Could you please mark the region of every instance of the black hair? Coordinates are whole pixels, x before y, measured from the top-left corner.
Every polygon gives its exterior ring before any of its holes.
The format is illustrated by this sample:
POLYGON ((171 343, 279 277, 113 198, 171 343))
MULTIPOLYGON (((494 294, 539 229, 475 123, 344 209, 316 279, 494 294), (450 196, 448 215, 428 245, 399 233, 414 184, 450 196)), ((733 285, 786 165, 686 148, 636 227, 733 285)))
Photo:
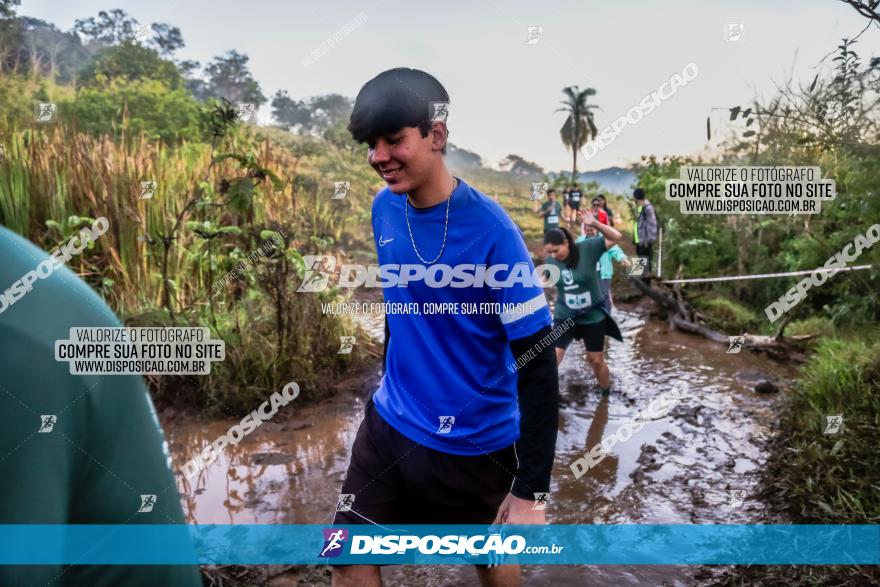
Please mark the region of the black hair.
POLYGON ((636 188, 633 193, 633 196, 635 200, 644 200, 645 198, 645 194, 644 189, 640 188, 636 188))
POLYGON ((601 193, 597 195, 596 198, 600 198, 605 201, 606 201, 607 204, 607 199, 604 194, 601 194, 601 193))
POLYGON ((565 261, 566 267, 570 269, 577 267, 579 260, 579 252, 572 234, 564 227, 553 228, 547 231, 544 236, 544 244, 549 244, 560 245, 567 242, 569 249, 569 254, 565 261))
MULTIPOLYGON (((347 128, 356 142, 361 143, 394 133, 405 127, 418 127, 422 137, 427 137, 432 126, 431 111, 432 102, 450 102, 447 91, 437 79, 424 71, 408 68, 394 68, 381 73, 366 83, 358 93, 347 128)), ((446 155, 446 145, 441 152, 446 155)))
POLYGON ((555 195, 555 189, 551 188, 547 191, 547 195, 551 194, 551 193, 555 195))
POLYGON ((591 204, 594 203, 600 204, 599 203, 599 196, 597 196, 593 198, 592 197, 591 204))

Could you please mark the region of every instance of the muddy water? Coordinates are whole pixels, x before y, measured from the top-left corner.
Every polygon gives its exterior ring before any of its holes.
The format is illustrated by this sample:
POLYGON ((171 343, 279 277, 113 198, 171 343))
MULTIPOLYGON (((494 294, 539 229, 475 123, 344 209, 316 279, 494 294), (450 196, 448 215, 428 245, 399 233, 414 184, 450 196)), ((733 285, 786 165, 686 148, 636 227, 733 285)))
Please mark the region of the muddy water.
MULTIPOLYGON (((615 312, 626 342, 609 341, 608 357, 613 379, 611 398, 601 399, 579 342, 573 343, 560 367, 562 403, 556 461, 547 518, 552 523, 618 524, 623 523, 746 523, 762 521, 762 504, 750 496, 764 458, 760 445, 775 425, 781 395, 758 395, 736 374, 757 369, 784 381, 792 372, 750 352, 727 354, 725 348, 696 337, 671 331, 662 323, 645 321, 632 311, 615 312), (683 382, 690 391, 664 418, 651 422, 625 442, 618 442, 605 459, 577 480, 569 464, 628 422, 655 397, 683 382)), ((365 400, 377 381, 373 377, 359 397, 338 397, 328 403, 306 409, 287 406, 288 419, 266 423, 238 445, 227 448, 218 461, 190 482, 178 478, 186 514, 193 523, 327 523, 331 518, 365 400)), ((696 585, 693 568, 666 566, 588 566, 566 567, 550 565, 523 569, 525 585, 696 585)), ((382 573, 388 584, 456 585, 477 583, 471 567, 388 567, 382 573)), ((235 422, 217 421, 208 423, 179 423, 167 427, 176 464, 181 465, 235 422)), ((379 339, 384 334, 381 315, 363 319, 363 327, 379 339)))

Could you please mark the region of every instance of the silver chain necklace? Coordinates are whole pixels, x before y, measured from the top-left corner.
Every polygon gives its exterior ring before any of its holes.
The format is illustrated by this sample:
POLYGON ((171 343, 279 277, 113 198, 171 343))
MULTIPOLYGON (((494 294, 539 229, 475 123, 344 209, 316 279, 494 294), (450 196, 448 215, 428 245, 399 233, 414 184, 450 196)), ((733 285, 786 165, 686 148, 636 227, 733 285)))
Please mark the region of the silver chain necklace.
POLYGON ((445 217, 443 240, 440 251, 435 259, 428 261, 423 258, 420 254, 416 244, 412 233, 408 216, 408 194, 405 194, 405 216, 412 246, 419 259, 426 265, 436 262, 441 256, 445 246, 447 235, 449 212, 451 201, 451 197, 458 185, 458 179, 454 177, 454 185, 447 200, 447 205, 445 217))

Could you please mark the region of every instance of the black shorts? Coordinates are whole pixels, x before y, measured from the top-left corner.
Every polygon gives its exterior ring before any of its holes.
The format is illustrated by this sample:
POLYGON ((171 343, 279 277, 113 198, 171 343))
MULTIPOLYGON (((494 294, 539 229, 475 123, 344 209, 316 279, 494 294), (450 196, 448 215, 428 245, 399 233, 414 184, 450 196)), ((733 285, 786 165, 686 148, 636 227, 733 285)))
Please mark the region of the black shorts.
POLYGON ((578 210, 580 207, 580 201, 574 202, 576 201, 569 201, 569 206, 573 209, 578 210))
POLYGON ((349 511, 337 511, 332 525, 377 523, 385 524, 492 524, 502 502, 510 491, 518 464, 514 444, 495 452, 474 456, 463 456, 441 452, 414 442, 391 427, 377 411, 371 397, 366 405, 365 413, 351 450, 351 456, 341 494, 355 494, 349 511))
POLYGON ((576 339, 583 340, 587 351, 590 352, 602 352, 605 348, 605 338, 608 334, 609 328, 608 322, 612 319, 606 316, 602 321, 589 325, 576 324, 563 333, 555 342, 555 348, 567 349, 571 342, 576 339))

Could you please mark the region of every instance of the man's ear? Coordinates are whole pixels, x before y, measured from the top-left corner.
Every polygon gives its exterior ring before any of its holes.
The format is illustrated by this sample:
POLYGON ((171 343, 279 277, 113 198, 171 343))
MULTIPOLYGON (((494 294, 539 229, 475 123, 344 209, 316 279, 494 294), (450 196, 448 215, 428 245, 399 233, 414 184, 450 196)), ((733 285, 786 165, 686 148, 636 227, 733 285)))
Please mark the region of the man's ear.
POLYGON ((441 151, 447 146, 448 134, 448 129, 445 123, 441 121, 433 121, 431 127, 429 134, 431 141, 432 150, 441 151))

